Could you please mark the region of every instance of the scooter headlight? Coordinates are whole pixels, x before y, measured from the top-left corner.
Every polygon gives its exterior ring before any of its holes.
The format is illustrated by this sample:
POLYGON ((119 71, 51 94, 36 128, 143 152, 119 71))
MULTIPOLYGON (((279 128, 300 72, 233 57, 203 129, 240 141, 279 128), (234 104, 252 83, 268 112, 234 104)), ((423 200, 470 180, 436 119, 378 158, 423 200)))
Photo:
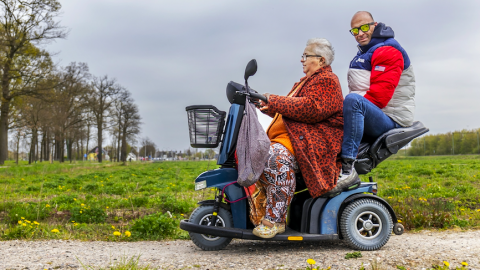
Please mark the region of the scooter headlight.
POLYGON ((196 191, 199 190, 203 189, 207 187, 207 182, 205 179, 204 181, 200 181, 195 183, 195 189, 196 191))

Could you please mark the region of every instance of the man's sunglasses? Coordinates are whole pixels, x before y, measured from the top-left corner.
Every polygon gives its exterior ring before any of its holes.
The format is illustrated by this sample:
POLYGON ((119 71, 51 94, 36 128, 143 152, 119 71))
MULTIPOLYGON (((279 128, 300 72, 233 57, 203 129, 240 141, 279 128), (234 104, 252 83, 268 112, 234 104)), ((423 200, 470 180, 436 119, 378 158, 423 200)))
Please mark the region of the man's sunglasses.
POLYGON ((372 22, 367 24, 362 25, 359 27, 353 28, 348 31, 354 36, 358 35, 360 30, 365 33, 366 31, 367 33, 370 29, 370 25, 374 25, 375 23, 376 22, 372 22))

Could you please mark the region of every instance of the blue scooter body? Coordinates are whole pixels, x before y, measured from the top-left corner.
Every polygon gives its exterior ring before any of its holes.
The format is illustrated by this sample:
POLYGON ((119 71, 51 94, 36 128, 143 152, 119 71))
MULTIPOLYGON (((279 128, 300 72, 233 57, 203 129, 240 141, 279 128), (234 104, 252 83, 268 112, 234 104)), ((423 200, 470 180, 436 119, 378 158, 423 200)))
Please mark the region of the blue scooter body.
MULTIPOLYGON (((238 173, 236 169, 225 165, 231 163, 232 157, 236 148, 236 143, 239 126, 243 117, 244 104, 232 103, 228 113, 223 139, 217 161, 217 164, 222 165, 223 168, 207 171, 199 175, 195 181, 195 186, 201 188, 216 188, 224 192, 229 201, 234 201, 246 197, 245 189, 237 184, 238 173)), ((311 221, 315 224, 310 224, 311 231, 317 234, 338 234, 338 215, 343 202, 352 195, 366 193, 376 193, 376 183, 363 183, 359 188, 345 192, 333 198, 327 198, 320 207, 320 212, 314 214, 314 218, 318 217, 318 221, 311 221)), ((247 221, 248 217, 247 208, 248 200, 244 199, 229 205, 233 218, 234 228, 243 229, 247 229, 247 221)), ((231 82, 228 87, 234 86, 236 91, 242 86, 231 82)), ((199 204, 204 204, 213 203, 213 201, 199 202, 199 204)))
MULTIPOLYGON (((376 193, 376 183, 363 183, 360 187, 356 189, 344 192, 339 195, 332 198, 327 198, 326 202, 323 203, 323 208, 319 214, 318 227, 317 231, 321 234, 338 234, 338 228, 337 224, 339 211, 344 201, 351 196, 355 194, 362 194, 367 193, 371 194, 376 193)), ((211 188, 217 188, 221 190, 225 188, 224 192, 230 201, 234 201, 246 197, 245 189, 236 183, 238 176, 237 170, 233 168, 222 168, 219 169, 207 171, 199 175, 195 181, 196 186, 201 184, 202 187, 211 188)), ((245 199, 234 203, 231 203, 230 206, 233 218, 234 228, 245 229, 247 228, 247 219, 248 215, 247 210, 247 200, 245 199)))

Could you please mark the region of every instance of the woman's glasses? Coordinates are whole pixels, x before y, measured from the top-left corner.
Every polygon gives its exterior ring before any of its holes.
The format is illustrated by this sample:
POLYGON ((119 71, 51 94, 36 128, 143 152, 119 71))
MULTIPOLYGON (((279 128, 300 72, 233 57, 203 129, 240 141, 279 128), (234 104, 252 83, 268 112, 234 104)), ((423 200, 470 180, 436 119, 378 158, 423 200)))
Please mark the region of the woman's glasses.
POLYGON ((301 59, 304 61, 306 61, 308 57, 323 57, 319 55, 309 55, 303 54, 301 59))
POLYGON ((365 33, 366 31, 367 33, 370 29, 370 25, 374 25, 375 23, 376 22, 372 22, 367 24, 362 25, 359 27, 353 28, 348 31, 354 36, 358 35, 360 30, 365 33))

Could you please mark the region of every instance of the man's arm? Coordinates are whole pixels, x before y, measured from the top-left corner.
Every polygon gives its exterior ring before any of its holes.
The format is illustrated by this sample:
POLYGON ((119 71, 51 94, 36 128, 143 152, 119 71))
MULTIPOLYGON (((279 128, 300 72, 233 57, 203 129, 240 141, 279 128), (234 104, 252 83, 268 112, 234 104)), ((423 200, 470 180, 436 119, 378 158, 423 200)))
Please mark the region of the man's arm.
POLYGON ((390 46, 379 47, 373 54, 371 63, 372 67, 370 81, 370 88, 364 96, 366 98, 380 108, 384 108, 388 103, 392 97, 397 86, 404 68, 404 60, 400 51, 390 46))

